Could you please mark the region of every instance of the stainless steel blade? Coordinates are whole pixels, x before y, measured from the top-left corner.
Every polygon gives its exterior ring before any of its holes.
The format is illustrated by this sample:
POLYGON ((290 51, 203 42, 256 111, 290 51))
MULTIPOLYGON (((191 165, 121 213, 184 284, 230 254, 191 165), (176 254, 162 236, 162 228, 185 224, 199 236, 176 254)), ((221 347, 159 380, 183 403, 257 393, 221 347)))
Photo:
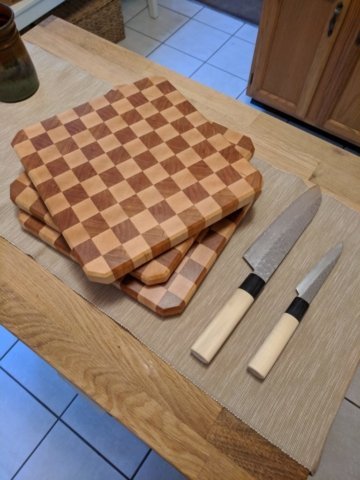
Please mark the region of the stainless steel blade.
POLYGON ((243 257, 254 270, 254 272, 266 282, 271 276, 280 264, 315 215, 321 203, 321 192, 319 186, 314 186, 299 197, 284 211, 277 218, 257 239, 245 253, 243 257))
POLYGON ((343 244, 339 243, 324 255, 321 259, 304 278, 296 288, 298 295, 309 303, 311 302, 333 269, 343 249, 343 244))

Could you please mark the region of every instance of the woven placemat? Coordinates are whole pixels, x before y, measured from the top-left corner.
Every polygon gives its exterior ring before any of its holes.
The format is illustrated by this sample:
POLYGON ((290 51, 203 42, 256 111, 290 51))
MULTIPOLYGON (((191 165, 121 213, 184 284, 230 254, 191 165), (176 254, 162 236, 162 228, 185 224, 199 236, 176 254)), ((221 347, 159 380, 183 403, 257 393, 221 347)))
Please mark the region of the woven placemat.
MULTIPOLYGON (((258 234, 288 205, 307 188, 300 179, 280 171, 257 159, 252 162, 264 175, 264 189, 256 204, 218 260, 183 315, 164 321, 110 286, 91 284, 76 265, 22 231, 16 217, 16 210, 9 199, 9 185, 21 170, 20 164, 10 145, 2 140, 0 153, 2 160, 0 193, 0 234, 16 245, 119 323, 123 325, 151 349, 266 438, 311 471, 315 470, 328 432, 359 361, 360 327, 358 296, 360 289, 360 215, 329 196, 324 194, 319 212, 210 367, 202 365, 190 355, 190 346, 210 320, 208 312, 215 312, 220 308, 251 270, 240 256, 258 234), (265 381, 261 383, 246 372, 247 363, 274 325, 294 295, 296 285, 313 263, 329 248, 342 239, 344 243, 344 251, 333 272, 311 305, 302 323, 281 357, 265 381)), ((5 106, 7 122, 1 137, 10 139, 23 125, 25 116, 30 124, 105 91, 109 88, 80 70, 57 59, 54 63, 58 67, 48 73, 38 95, 50 96, 62 78, 69 78, 61 93, 49 104, 33 97, 27 105, 5 106), (86 88, 73 90, 71 81, 82 83, 86 88)), ((42 59, 50 55, 32 46, 31 53, 41 77, 44 73, 45 63, 42 59)))

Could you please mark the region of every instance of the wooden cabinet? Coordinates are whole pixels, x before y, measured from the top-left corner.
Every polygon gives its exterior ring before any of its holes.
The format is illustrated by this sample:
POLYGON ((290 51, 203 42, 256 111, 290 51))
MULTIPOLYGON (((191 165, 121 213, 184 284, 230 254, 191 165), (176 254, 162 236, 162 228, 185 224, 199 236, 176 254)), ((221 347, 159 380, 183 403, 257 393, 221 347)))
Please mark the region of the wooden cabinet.
POLYGON ((265 0, 247 93, 253 98, 275 108, 354 143, 360 146, 360 0, 303 0, 299 3, 292 0, 265 0))

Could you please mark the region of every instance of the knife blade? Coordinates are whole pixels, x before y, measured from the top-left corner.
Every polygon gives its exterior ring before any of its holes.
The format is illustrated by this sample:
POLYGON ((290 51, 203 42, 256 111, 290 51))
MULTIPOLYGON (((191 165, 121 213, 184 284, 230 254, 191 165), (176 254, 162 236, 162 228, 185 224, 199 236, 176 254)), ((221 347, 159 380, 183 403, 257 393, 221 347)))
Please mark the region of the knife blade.
POLYGON ((324 255, 320 260, 308 273, 296 288, 298 294, 267 337, 248 365, 248 371, 258 378, 264 380, 277 360, 295 331, 312 301, 330 274, 338 260, 342 252, 343 244, 339 243, 324 255))
POLYGON ((191 347, 191 353, 204 364, 210 363, 213 358, 238 324, 261 291, 266 283, 296 242, 315 215, 321 203, 321 191, 317 185, 309 189, 288 206, 274 221, 255 241, 245 253, 243 257, 253 270, 230 298, 226 304, 218 313, 191 347))

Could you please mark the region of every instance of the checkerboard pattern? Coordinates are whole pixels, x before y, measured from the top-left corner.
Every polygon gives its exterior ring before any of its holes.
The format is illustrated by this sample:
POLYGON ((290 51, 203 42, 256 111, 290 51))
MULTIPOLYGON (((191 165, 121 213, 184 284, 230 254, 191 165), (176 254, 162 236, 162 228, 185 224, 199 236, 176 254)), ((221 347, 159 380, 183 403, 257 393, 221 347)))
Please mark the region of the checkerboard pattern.
POLYGON ((50 213, 55 224, 62 233, 77 259, 90 279, 104 283, 110 283, 238 209, 252 202, 256 188, 261 182, 261 175, 252 168, 238 150, 221 135, 166 79, 155 76, 112 90, 103 96, 20 131, 13 140, 13 145, 32 181, 50 213))
POLYGON ((182 313, 199 287, 209 271, 225 247, 243 218, 251 207, 250 205, 221 220, 208 228, 200 242, 196 241, 187 253, 182 261, 175 271, 166 283, 160 285, 150 286, 146 286, 134 278, 127 276, 120 282, 116 282, 115 286, 119 287, 127 294, 162 317, 178 315, 182 313))
MULTIPOLYGON (((131 272, 131 275, 146 285, 152 285, 166 282, 179 264, 186 253, 194 242, 196 237, 190 237, 190 238, 131 272)), ((22 210, 30 214, 55 230, 58 230, 36 190, 27 175, 24 171, 10 186, 10 196, 13 202, 22 210)), ((229 141, 235 145, 237 150, 250 162, 254 151, 254 147, 250 138, 238 132, 233 131, 217 123, 213 122, 213 127, 229 141)))
MULTIPOLYGON (((151 286, 145 285, 140 281, 128 275, 121 281, 114 282, 114 286, 121 290, 162 317, 166 317, 181 314, 186 307, 220 254, 223 250, 239 224, 251 207, 249 205, 235 212, 206 229, 200 234, 175 271, 165 283, 151 286)), ((61 253, 77 261, 61 234, 25 212, 19 211, 19 221, 24 229, 61 253)))

